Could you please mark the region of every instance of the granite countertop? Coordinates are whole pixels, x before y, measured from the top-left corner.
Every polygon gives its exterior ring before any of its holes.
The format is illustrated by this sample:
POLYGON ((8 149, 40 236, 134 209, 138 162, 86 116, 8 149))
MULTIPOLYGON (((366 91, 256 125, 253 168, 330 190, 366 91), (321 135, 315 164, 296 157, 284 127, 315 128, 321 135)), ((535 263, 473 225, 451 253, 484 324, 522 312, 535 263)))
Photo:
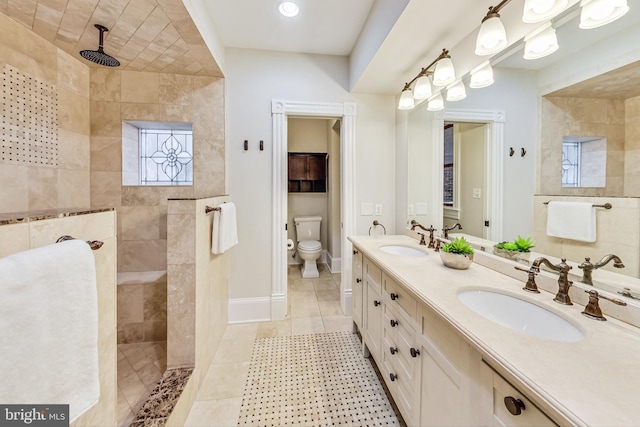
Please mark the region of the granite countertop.
POLYGON ((48 219, 59 218, 96 213, 116 210, 112 207, 106 208, 87 208, 71 209, 67 208, 63 209, 57 209, 34 211, 10 213, 0 213, 0 225, 25 223, 48 219))
MULTIPOLYGON (((526 276, 518 280, 482 265, 495 265, 503 262, 490 255, 476 253, 475 261, 468 270, 454 270, 443 266, 438 253, 419 245, 414 238, 401 236, 353 236, 348 238, 359 250, 422 302, 434 310, 452 325, 482 354, 483 358, 524 393, 549 416, 560 424, 621 426, 640 425, 640 412, 637 406, 640 384, 640 329, 610 317, 606 323, 592 320, 580 314, 584 307, 580 305, 564 306, 553 302, 554 294, 541 289, 541 294, 530 294, 522 290, 526 276), (557 342, 526 335, 494 323, 468 308, 456 296, 459 290, 479 287, 492 289, 532 302, 569 320, 583 332, 585 339, 577 342, 557 342), (380 247, 386 245, 403 245, 426 251, 427 257, 402 257, 381 251, 380 247)), ((601 304, 606 317, 607 311, 604 300, 601 304)))

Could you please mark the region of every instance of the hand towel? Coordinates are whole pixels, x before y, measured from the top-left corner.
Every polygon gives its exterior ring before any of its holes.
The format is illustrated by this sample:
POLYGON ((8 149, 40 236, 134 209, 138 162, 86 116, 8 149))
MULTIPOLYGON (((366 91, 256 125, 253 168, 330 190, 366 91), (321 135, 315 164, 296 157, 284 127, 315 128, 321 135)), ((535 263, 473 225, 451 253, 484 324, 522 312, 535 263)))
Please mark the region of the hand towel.
POLYGON ((100 394, 98 371, 98 312, 95 263, 90 247, 85 241, 70 240, 0 258, 0 357, 0 402, 7 404, 69 404, 71 422, 97 402, 100 394))
POLYGON ((596 212, 591 202, 566 202, 552 201, 548 203, 547 220, 547 235, 550 236, 586 242, 596 242, 596 212))
POLYGON ((236 213, 236 209, 234 203, 228 202, 220 205, 220 211, 215 212, 213 225, 212 248, 212 253, 217 254, 223 253, 238 243, 236 213), (216 216, 219 219, 216 221, 216 216))

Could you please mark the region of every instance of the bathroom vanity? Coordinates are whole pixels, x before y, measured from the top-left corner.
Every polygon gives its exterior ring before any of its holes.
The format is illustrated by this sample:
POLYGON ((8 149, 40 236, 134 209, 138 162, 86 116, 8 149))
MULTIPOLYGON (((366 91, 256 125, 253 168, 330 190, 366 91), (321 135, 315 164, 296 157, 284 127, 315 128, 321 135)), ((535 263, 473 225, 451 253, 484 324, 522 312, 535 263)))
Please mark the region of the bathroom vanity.
MULTIPOLYGON (((468 270, 453 270, 444 266, 437 253, 408 236, 353 236, 348 239, 353 243, 353 319, 362 337, 364 352, 372 355, 407 425, 509 425, 520 426, 571 425, 640 425, 637 403, 640 392, 640 363, 637 356, 640 346, 639 328, 607 316, 611 305, 602 299, 600 305, 609 321, 598 322, 581 315, 582 305, 565 306, 553 302, 558 276, 543 272, 536 279, 542 291, 538 294, 527 293, 522 289, 528 275, 513 270, 516 263, 476 251, 475 261, 468 270), (503 326, 490 319, 493 314, 476 312, 462 302, 461 295, 496 295, 507 302, 490 300, 489 308, 503 304, 509 311, 511 302, 551 315, 558 324, 541 322, 530 327, 503 326), (560 326, 569 328, 574 335, 559 332, 560 326)), ((570 295, 578 302, 585 301, 583 288, 573 285, 570 295)), ((623 307, 635 311, 638 306, 623 307)))

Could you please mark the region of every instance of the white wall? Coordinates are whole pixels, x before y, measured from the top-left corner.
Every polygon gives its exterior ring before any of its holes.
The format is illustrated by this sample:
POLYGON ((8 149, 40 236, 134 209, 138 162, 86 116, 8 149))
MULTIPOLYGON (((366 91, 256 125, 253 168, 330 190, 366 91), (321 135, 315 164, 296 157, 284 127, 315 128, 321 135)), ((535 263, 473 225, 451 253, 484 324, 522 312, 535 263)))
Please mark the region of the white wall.
MULTIPOLYGON (((237 206, 239 243, 231 252, 230 299, 252 298, 259 299, 271 296, 272 255, 271 250, 272 193, 271 189, 272 163, 272 133, 271 100, 276 99, 309 102, 357 102, 356 133, 356 201, 358 209, 362 201, 381 203, 386 208, 378 219, 393 233, 394 213, 394 163, 395 101, 392 96, 352 95, 347 92, 349 76, 348 58, 342 57, 236 49, 227 49, 225 53, 226 61, 227 107, 227 141, 229 185, 230 198, 237 206), (264 140, 266 149, 262 152, 258 150, 258 140, 264 140), (244 139, 249 140, 249 151, 244 151, 242 147, 244 139)), ((366 234, 373 217, 356 217, 356 234, 366 234)))

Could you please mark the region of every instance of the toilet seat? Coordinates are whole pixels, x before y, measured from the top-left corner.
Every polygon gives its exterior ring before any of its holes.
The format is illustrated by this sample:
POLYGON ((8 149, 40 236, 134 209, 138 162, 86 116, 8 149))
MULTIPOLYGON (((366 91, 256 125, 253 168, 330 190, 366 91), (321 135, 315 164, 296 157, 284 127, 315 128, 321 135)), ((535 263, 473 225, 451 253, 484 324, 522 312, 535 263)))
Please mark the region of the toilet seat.
POLYGON ((303 241, 298 242, 298 250, 305 251, 314 251, 322 249, 322 246, 320 242, 315 240, 307 240, 303 241))

